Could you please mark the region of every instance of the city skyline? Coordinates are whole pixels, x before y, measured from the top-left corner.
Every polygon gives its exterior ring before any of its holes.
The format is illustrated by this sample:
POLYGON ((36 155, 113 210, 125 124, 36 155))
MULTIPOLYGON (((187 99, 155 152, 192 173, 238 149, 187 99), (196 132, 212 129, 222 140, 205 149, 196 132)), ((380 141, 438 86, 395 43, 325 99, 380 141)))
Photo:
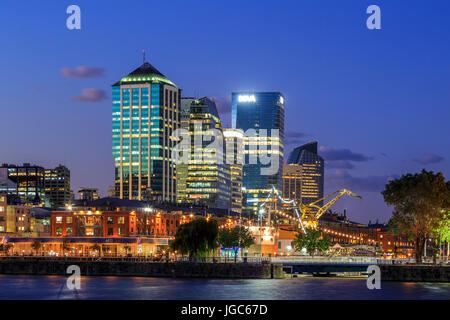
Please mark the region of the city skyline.
MULTIPOLYGON (((0 142, 5 147, 0 162, 19 164, 27 162, 45 167, 55 167, 60 163, 71 169, 72 191, 82 186, 98 187, 104 196, 108 187, 114 184, 114 164, 111 154, 111 99, 109 85, 140 65, 142 48, 150 49, 147 59, 184 90, 182 96, 207 96, 215 99, 223 116, 223 122, 229 121, 231 92, 244 90, 259 91, 282 91, 286 98, 286 155, 296 146, 317 139, 322 147, 318 153, 325 158, 325 193, 344 186, 363 196, 364 201, 342 200, 335 209, 347 208, 350 218, 363 222, 377 219, 387 221, 392 210, 385 206, 379 193, 389 177, 398 176, 409 171, 418 172, 423 167, 449 175, 449 147, 445 140, 449 98, 448 89, 439 79, 446 79, 450 73, 448 62, 439 55, 449 51, 449 43, 427 41, 427 37, 445 38, 444 30, 449 24, 440 20, 446 9, 433 11, 414 2, 410 12, 403 12, 401 4, 383 4, 385 27, 396 32, 373 34, 364 28, 363 7, 329 3, 328 7, 319 9, 317 4, 299 5, 289 3, 284 7, 273 7, 274 17, 289 16, 289 8, 302 18, 288 23, 288 28, 269 22, 266 27, 258 23, 261 30, 245 29, 241 36, 236 35, 241 25, 265 16, 264 9, 240 4, 241 12, 231 11, 238 23, 230 27, 224 18, 212 15, 211 19, 218 18, 211 31, 202 30, 201 25, 191 21, 179 36, 174 33, 181 27, 171 19, 166 34, 159 36, 155 33, 147 40, 142 40, 141 22, 132 23, 125 29, 136 34, 124 47, 116 50, 116 41, 99 40, 105 49, 100 52, 95 47, 100 34, 113 27, 106 19, 118 18, 118 11, 128 12, 125 6, 111 10, 106 6, 79 1, 86 19, 80 32, 72 34, 63 27, 64 15, 58 18, 57 11, 64 12, 65 5, 40 4, 45 12, 41 28, 32 28, 38 22, 18 4, 10 4, 10 15, 2 17, 0 25, 12 31, 3 37, 5 48, 0 57, 5 65, 1 90, 4 100, 2 111, 15 119, 2 128, 0 142), (264 35, 270 37, 280 36, 280 45, 288 49, 281 52, 263 44, 264 35), (197 37, 211 45, 200 54, 195 44, 188 41, 192 30, 198 32, 197 37), (223 37, 225 31, 235 38, 232 46, 210 40, 209 36, 214 32, 223 37), (408 21, 419 13, 436 17, 435 22, 427 22, 418 27, 408 21), (192 50, 174 50, 163 37, 168 34, 176 38, 180 45, 192 50), (60 46, 53 49, 50 40, 45 40, 47 30, 60 46), (26 35, 19 30, 18 22, 27 31, 26 35), (410 59, 406 61, 400 58, 407 54, 410 59), (386 71, 392 76, 385 79, 386 71)), ((187 14, 199 9, 207 13, 222 8, 221 4, 185 7, 187 14)), ((157 4, 163 13, 170 5, 157 4)), ((146 7, 143 1, 139 6, 146 7)))

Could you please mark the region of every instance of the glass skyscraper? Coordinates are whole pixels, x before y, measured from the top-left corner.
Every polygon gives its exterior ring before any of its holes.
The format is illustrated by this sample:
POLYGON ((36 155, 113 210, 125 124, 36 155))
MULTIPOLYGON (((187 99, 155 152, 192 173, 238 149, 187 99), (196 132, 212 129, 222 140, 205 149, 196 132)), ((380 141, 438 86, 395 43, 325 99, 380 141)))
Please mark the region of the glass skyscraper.
POLYGON ((186 169, 186 164, 178 164, 177 169, 179 171, 177 177, 178 188, 180 189, 178 196, 179 201, 206 205, 211 208, 229 209, 231 205, 231 200, 230 173, 229 168, 225 162, 225 157, 223 139, 223 130, 218 112, 214 101, 206 97, 200 99, 186 98, 182 98, 182 128, 188 128, 191 139, 191 152, 186 169), (187 113, 189 109, 189 118, 187 113))
MULTIPOLYGON (((318 155, 318 142, 310 142, 310 143, 297 147, 289 154, 288 165, 297 165, 301 167, 301 175, 300 179, 301 183, 300 192, 300 199, 296 198, 303 204, 309 204, 323 198, 324 194, 324 159, 318 155)), ((323 200, 317 204, 322 207, 323 200)))
POLYGON ((149 63, 145 63, 112 86, 112 152, 115 162, 115 191, 116 197, 127 199, 171 201, 176 201, 176 169, 171 157, 173 147, 177 142, 171 138, 173 131, 179 127, 179 119, 180 89, 149 63))
POLYGON ((285 111, 284 96, 279 92, 234 92, 232 95, 232 127, 236 129, 240 129, 244 131, 244 141, 245 155, 243 169, 243 180, 244 196, 246 204, 244 210, 247 213, 256 213, 260 203, 264 201, 273 187, 281 191, 282 185, 282 169, 284 153, 284 121, 285 111), (272 166, 262 159, 263 157, 271 157, 270 162, 277 167, 273 174, 265 174, 263 169, 272 166), (255 155, 259 160, 254 161, 255 155))

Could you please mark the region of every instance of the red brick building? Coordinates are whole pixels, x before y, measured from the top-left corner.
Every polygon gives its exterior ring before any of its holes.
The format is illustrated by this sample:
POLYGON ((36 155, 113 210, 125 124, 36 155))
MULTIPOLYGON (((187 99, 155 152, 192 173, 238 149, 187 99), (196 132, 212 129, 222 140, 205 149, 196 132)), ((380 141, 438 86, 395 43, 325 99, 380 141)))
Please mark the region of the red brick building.
POLYGON ((174 236, 179 225, 190 221, 193 217, 177 213, 151 212, 131 210, 127 211, 121 210, 119 211, 55 211, 51 213, 51 236, 56 237, 123 237, 138 236, 174 236))

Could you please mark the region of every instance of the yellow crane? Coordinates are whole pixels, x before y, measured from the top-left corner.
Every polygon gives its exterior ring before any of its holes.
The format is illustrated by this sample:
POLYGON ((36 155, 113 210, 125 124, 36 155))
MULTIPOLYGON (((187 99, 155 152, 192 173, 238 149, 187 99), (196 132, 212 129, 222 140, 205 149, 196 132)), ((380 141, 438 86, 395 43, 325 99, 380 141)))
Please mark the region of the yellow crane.
POLYGON ((301 223, 304 228, 318 228, 318 219, 334 204, 342 197, 346 195, 362 199, 362 197, 346 189, 341 189, 330 194, 316 201, 306 205, 301 203, 298 206, 299 210, 301 214, 301 223), (338 195, 322 206, 319 206, 318 203, 335 195, 338 195))

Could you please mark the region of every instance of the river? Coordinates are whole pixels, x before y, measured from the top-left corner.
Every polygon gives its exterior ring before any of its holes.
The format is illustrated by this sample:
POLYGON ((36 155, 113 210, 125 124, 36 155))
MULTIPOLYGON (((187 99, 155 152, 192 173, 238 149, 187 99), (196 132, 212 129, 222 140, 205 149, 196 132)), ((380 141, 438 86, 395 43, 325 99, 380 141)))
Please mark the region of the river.
POLYGON ((182 299, 217 299, 221 300, 244 299, 270 300, 337 299, 450 299, 450 283, 416 283, 382 282, 380 290, 367 290, 365 279, 334 278, 315 278, 230 280, 206 279, 185 279, 130 277, 81 277, 81 290, 73 291, 68 290, 65 284, 67 278, 60 276, 20 276, 0 275, 0 299, 133 299, 163 300, 182 299))

